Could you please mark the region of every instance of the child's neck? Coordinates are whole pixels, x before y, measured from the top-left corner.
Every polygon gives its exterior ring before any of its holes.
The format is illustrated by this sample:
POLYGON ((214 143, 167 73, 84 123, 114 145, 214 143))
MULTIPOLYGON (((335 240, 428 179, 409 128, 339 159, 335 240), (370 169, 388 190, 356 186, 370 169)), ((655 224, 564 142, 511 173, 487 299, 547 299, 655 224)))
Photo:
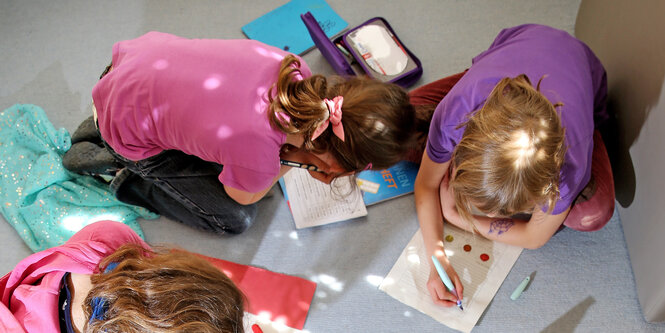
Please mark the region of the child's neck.
POLYGON ((287 134, 286 139, 286 144, 289 144, 294 146, 298 148, 301 148, 304 142, 304 137, 300 134, 295 133, 297 134, 287 134))
POLYGON ((83 307, 85 299, 92 288, 92 284, 90 279, 90 275, 74 273, 70 273, 68 283, 72 294, 71 307, 70 305, 71 311, 72 324, 76 331, 82 332, 86 322, 86 319, 83 307))

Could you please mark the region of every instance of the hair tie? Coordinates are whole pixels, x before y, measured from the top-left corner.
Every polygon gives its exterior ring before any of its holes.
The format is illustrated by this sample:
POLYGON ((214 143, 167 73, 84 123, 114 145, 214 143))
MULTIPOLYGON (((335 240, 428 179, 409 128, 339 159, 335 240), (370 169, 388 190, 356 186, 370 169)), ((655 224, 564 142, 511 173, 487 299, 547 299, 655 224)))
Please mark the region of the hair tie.
POLYGON ((92 310, 89 320, 90 325, 94 320, 104 320, 105 315, 108 309, 109 303, 107 299, 102 297, 94 297, 91 302, 92 310))
POLYGON ((331 100, 327 99, 323 99, 323 105, 326 109, 328 111, 325 116, 323 121, 318 125, 316 129, 312 135, 311 140, 313 141, 319 136, 323 133, 330 123, 333 133, 344 142, 344 133, 343 126, 341 121, 342 117, 342 112, 343 96, 337 96, 331 100))
MULTIPOLYGON (((109 300, 103 297, 94 297, 91 302, 92 310, 89 320, 89 324, 96 320, 104 320, 104 318, 109 306, 109 300)), ((114 269, 118 266, 118 262, 112 262, 107 265, 103 273, 108 273, 114 269)))

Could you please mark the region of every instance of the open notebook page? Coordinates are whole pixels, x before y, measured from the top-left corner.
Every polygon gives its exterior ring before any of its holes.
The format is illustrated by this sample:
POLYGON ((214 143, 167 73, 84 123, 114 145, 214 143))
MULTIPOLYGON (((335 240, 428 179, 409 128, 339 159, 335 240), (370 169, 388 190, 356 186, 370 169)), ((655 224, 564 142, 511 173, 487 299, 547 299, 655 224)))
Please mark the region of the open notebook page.
POLYGON ((444 234, 444 246, 449 259, 463 283, 464 287, 463 311, 455 307, 446 308, 436 305, 431 299, 426 286, 429 276, 431 259, 426 255, 425 248, 420 230, 417 231, 402 253, 389 273, 378 288, 396 299, 428 315, 434 319, 454 329, 465 332, 471 331, 502 283, 521 253, 523 248, 492 241, 481 236, 469 233, 446 223, 444 234))
POLYGON ((362 198, 362 193, 358 187, 351 188, 350 177, 335 180, 332 186, 321 182, 311 177, 307 170, 294 168, 283 176, 285 191, 297 229, 327 224, 350 219, 367 215, 366 207, 362 198))

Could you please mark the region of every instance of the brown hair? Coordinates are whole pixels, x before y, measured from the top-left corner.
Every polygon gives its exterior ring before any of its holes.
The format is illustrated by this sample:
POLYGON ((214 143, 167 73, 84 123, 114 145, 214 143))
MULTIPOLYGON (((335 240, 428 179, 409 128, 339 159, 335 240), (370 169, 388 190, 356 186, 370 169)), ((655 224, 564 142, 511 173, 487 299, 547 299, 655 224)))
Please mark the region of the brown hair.
POLYGON ((321 75, 316 75, 300 80, 295 79, 298 75, 302 75, 299 69, 300 63, 296 56, 288 55, 282 62, 277 82, 271 89, 269 120, 273 126, 287 133, 301 133, 304 137, 304 148, 317 153, 330 152, 345 171, 362 171, 370 162, 374 169, 384 169, 402 160, 415 139, 415 111, 409 100, 408 94, 399 86, 362 77, 356 77, 347 79, 335 78, 330 81, 321 75), (313 142, 311 136, 328 112, 323 102, 323 98, 332 99, 337 96, 343 96, 342 121, 346 141, 339 140, 328 128, 313 142), (273 88, 276 96, 272 98, 273 88))
POLYGON ((243 332, 244 296, 231 280, 222 272, 204 259, 182 250, 164 249, 155 252, 146 250, 139 246, 131 244, 123 246, 99 263, 99 268, 102 272, 109 263, 115 262, 119 265, 109 272, 94 274, 91 278, 93 286, 85 301, 84 311, 88 319, 91 314, 93 297, 104 297, 109 305, 103 320, 95 320, 85 325, 84 332, 243 332))
POLYGON ((521 75, 515 78, 504 78, 495 87, 482 108, 470 117, 466 123, 460 126, 466 126, 460 143, 455 148, 452 158, 452 175, 450 185, 453 189, 457 210, 464 220, 471 222, 473 205, 486 214, 490 213, 506 217, 532 209, 536 206, 546 206, 550 213, 559 197, 559 176, 566 150, 564 142, 565 132, 561 125, 560 117, 556 109, 561 103, 553 105, 540 91, 541 77, 535 90, 526 75, 521 75))

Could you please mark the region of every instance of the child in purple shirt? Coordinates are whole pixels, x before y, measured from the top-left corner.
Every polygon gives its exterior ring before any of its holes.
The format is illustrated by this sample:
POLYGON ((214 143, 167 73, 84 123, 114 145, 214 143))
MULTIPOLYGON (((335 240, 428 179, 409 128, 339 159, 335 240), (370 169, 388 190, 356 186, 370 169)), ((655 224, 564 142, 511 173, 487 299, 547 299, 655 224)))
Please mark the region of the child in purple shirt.
MULTIPOLYGON (((585 188, 596 188, 592 176, 592 163, 598 155, 609 166, 604 147, 594 133, 595 126, 606 119, 606 78, 603 66, 588 47, 565 32, 541 25, 528 24, 506 29, 500 32, 488 50, 475 57, 470 68, 439 85, 447 89, 434 112, 422 161, 415 185, 416 207, 428 256, 437 256, 452 279, 461 300, 463 289, 460 280, 444 254, 443 219, 470 232, 477 232, 487 238, 526 248, 536 248, 545 244, 564 223, 580 230, 597 230, 610 219, 613 209, 613 186, 603 186, 602 191, 608 199, 599 207, 595 201, 590 201, 598 218, 580 221, 580 215, 575 209, 571 210, 585 188)), ((433 266, 427 286, 434 302, 446 306, 454 306, 458 298, 446 291, 433 266)), ((425 104, 432 96, 417 91, 412 94, 413 104, 425 104)))
POLYGON ((319 169, 309 173, 316 179, 328 183, 336 177, 370 168, 387 168, 402 158, 414 132, 414 110, 405 92, 397 86, 361 78, 336 81, 312 74, 302 59, 282 50, 251 40, 187 39, 164 33, 150 32, 136 39, 118 42, 113 47, 112 65, 93 89, 93 108, 101 139, 95 139, 95 123, 90 119, 83 123, 72 137, 73 148, 63 157, 64 167, 77 172, 98 174, 107 171, 115 176, 109 185, 119 200, 144 207, 172 219, 204 229, 219 232, 239 233, 246 230, 256 215, 255 205, 291 167, 279 163, 284 160, 314 165, 319 169))

